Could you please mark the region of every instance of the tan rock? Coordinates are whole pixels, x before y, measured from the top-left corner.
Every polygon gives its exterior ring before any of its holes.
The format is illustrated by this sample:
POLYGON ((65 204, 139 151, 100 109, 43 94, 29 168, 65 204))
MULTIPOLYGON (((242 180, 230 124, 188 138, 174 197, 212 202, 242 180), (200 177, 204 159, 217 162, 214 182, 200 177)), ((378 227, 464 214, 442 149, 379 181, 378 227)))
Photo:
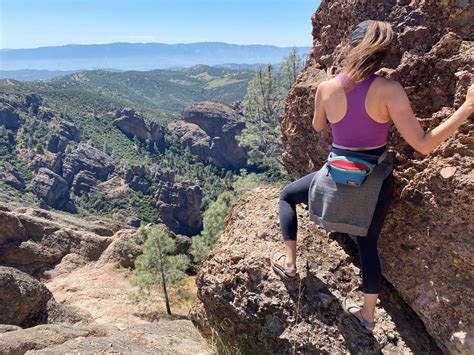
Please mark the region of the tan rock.
MULTIPOLYGON (((428 331, 446 352, 457 347, 450 339, 455 333, 472 331, 474 324, 472 313, 474 298, 471 285, 474 278, 473 234, 473 199, 474 175, 472 171, 472 140, 468 137, 474 128, 472 120, 462 126, 459 131, 428 156, 424 157, 414 151, 393 128, 389 144, 395 152, 396 196, 381 236, 380 249, 383 273, 424 322, 428 331)), ((325 74, 320 69, 330 65, 340 68, 347 49, 344 38, 357 23, 368 18, 390 21, 397 35, 397 43, 379 74, 400 81, 411 100, 414 111, 425 129, 433 128, 450 115, 463 101, 472 79, 472 68, 474 3, 465 1, 462 7, 456 2, 421 1, 375 2, 362 3, 338 0, 323 2, 313 17, 313 50, 306 68, 288 96, 282 129, 285 152, 283 158, 286 168, 296 177, 301 177, 319 168, 326 157, 331 139, 329 130, 317 135, 311 126, 315 90, 325 74), (326 27, 335 23, 339 25, 326 27)))
POLYGON ((344 297, 349 294, 351 301, 360 302, 362 292, 349 292, 360 283, 359 270, 352 255, 356 247, 349 237, 340 235, 329 237, 310 220, 306 211, 299 208, 297 262, 300 277, 296 280, 284 281, 270 269, 269 255, 273 247, 282 252, 284 248, 278 224, 278 206, 279 190, 275 188, 257 188, 246 193, 231 210, 226 219, 227 227, 214 248, 199 269, 196 281, 198 288, 198 299, 191 312, 191 318, 203 335, 226 346, 220 350, 235 353, 253 354, 322 353, 335 354, 356 353, 361 354, 378 352, 398 354, 421 353, 441 353, 416 316, 397 295, 388 283, 384 281, 377 313, 377 326, 373 337, 363 336, 344 313, 341 304, 344 297))

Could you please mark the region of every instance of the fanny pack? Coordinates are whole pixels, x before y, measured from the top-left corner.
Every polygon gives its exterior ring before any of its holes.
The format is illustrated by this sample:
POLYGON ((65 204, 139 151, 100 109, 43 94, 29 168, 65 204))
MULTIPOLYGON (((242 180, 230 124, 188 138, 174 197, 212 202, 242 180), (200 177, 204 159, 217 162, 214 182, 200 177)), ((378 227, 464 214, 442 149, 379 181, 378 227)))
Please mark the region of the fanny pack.
POLYGON ((378 158, 376 162, 372 163, 360 158, 343 155, 329 157, 326 161, 324 165, 334 181, 338 183, 350 186, 359 187, 363 184, 367 177, 370 175, 377 165, 381 163, 387 156, 387 151, 383 151, 385 152, 378 158))

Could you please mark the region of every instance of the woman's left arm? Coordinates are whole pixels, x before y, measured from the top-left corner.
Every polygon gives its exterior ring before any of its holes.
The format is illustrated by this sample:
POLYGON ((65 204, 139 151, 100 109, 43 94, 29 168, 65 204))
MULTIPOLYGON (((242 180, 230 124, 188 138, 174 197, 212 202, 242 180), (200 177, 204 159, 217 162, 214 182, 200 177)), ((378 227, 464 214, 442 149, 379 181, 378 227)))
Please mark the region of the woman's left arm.
POLYGON ((324 82, 321 82, 318 86, 315 96, 314 107, 314 114, 312 124, 313 127, 316 132, 320 132, 324 130, 327 126, 327 120, 326 113, 323 106, 321 98, 321 93, 322 87, 324 84, 324 82))

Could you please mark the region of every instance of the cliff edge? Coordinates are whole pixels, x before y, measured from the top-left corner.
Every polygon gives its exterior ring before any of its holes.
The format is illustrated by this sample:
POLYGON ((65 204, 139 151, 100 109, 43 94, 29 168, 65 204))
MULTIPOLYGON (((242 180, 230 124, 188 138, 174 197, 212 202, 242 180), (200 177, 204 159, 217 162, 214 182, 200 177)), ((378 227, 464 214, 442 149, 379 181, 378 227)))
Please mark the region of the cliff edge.
MULTIPOLYGON (((472 171, 473 123, 469 122, 427 157, 412 150, 392 127, 390 147, 394 152, 396 185, 395 199, 381 235, 379 247, 385 283, 377 313, 377 326, 374 338, 370 338, 356 331, 342 312, 340 301, 360 282, 353 245, 348 236, 329 236, 308 219, 307 212, 299 208, 298 253, 299 282, 292 284, 283 283, 269 268, 269 255, 273 247, 283 248, 278 223, 278 190, 260 188, 247 193, 232 210, 227 219, 227 227, 216 247, 204 262, 197 278, 198 298, 193 314, 194 321, 204 335, 218 338, 226 348, 263 353, 344 353, 348 352, 445 353, 470 353, 474 351, 473 287, 474 272, 473 239, 474 224, 472 220, 474 175, 472 171)), ((331 138, 329 130, 318 135, 312 128, 314 94, 319 83, 326 79, 324 69, 331 64, 340 67, 348 47, 345 39, 355 25, 366 19, 390 21, 397 35, 396 44, 378 74, 397 80, 403 85, 412 102, 414 110, 425 130, 435 127, 461 104, 472 79, 474 44, 474 12, 472 1, 438 1, 410 0, 371 1, 323 0, 313 17, 313 49, 304 71, 293 86, 287 99, 282 127, 285 167, 296 179, 320 168, 327 155, 331 138)))
POLYGON ((273 248, 283 251, 278 219, 278 206, 279 190, 275 188, 257 188, 244 194, 226 217, 226 230, 200 269, 197 276, 198 298, 191 312, 191 318, 202 334, 218 345, 223 353, 264 354, 335 354, 354 353, 441 354, 440 350, 426 331, 422 323, 387 282, 383 283, 377 314, 377 326, 373 337, 361 333, 344 312, 341 304, 344 297, 349 294, 357 303, 360 299, 362 292, 350 292, 361 283, 355 250, 355 244, 348 236, 334 235, 329 236, 308 218, 307 211, 298 205, 297 210, 299 222, 298 229, 297 265, 300 278, 284 282, 270 267, 269 256, 273 248))
MULTIPOLYGON (((422 156, 409 147, 393 127, 389 146, 395 153, 396 196, 383 230, 379 244, 383 274, 424 322, 428 331, 444 350, 454 351, 459 342, 474 352, 474 320, 473 316, 474 296, 472 286, 474 277, 473 200, 474 175, 472 170, 473 124, 471 119, 456 133, 428 156, 422 156)), ((326 78, 322 68, 332 65, 340 67, 347 49, 345 39, 355 24, 368 18, 389 21, 397 34, 396 44, 379 74, 399 81, 408 93, 415 113, 425 129, 431 129, 454 112, 464 100, 466 91, 472 80, 472 68, 474 61, 474 4, 470 1, 335 1, 323 1, 312 18, 313 26, 313 47, 307 67, 289 94, 282 130, 285 149, 284 160, 286 167, 297 178, 318 169, 326 156, 331 139, 329 130, 319 135, 311 127, 314 96, 318 84, 326 78)))

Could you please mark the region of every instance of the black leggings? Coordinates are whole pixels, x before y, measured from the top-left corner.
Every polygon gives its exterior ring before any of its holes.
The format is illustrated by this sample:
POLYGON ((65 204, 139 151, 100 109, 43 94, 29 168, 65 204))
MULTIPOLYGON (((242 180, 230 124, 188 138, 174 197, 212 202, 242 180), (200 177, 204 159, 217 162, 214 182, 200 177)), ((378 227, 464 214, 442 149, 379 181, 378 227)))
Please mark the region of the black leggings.
MULTIPOLYGON (((394 187, 394 179, 391 173, 383 182, 374 214, 366 236, 356 236, 362 273, 363 287, 364 293, 373 294, 379 293, 381 277, 381 270, 377 247, 377 241, 392 199, 394 187)), ((296 204, 303 203, 308 204, 308 196, 310 183, 316 171, 315 171, 289 184, 283 188, 280 194, 279 207, 279 212, 280 226, 283 240, 296 240, 297 232, 297 225, 296 204)), ((365 153, 370 151, 363 151, 365 153)))

